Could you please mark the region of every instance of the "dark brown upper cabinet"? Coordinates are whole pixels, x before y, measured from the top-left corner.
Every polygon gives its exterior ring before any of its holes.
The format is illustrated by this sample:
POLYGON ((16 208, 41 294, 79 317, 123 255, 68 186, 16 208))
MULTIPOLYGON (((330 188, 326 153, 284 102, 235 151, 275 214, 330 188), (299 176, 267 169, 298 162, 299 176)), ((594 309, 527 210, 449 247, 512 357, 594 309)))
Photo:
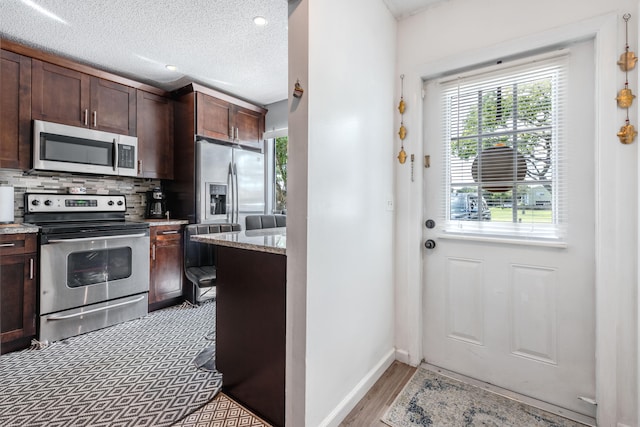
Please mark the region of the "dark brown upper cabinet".
POLYGON ((106 80, 67 68, 34 59, 32 63, 32 118, 75 126, 93 128, 104 131, 136 136, 136 90, 132 87, 106 80))
POLYGON ((247 108, 230 101, 205 94, 201 92, 196 92, 196 134, 202 136, 246 146, 262 150, 266 110, 255 106, 247 108))
POLYGON ((173 130, 173 104, 170 99, 138 89, 137 94, 137 126, 138 148, 138 176, 146 178, 167 179, 173 179, 174 175, 173 160, 174 139, 173 130))
POLYGON ((31 141, 30 137, 31 105, 31 59, 27 57, 8 51, 2 50, 0 54, 0 102, 0 168, 6 168, 28 170, 31 164, 31 141))

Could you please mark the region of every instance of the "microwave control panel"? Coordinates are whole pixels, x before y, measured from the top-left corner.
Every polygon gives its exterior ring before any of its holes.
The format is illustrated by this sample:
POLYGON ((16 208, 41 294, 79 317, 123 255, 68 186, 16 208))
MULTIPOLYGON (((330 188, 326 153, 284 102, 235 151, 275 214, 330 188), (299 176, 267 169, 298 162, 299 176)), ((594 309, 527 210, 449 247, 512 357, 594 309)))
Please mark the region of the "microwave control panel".
POLYGON ((118 147, 118 167, 121 168, 133 169, 136 167, 135 162, 135 147, 131 145, 119 144, 118 147))

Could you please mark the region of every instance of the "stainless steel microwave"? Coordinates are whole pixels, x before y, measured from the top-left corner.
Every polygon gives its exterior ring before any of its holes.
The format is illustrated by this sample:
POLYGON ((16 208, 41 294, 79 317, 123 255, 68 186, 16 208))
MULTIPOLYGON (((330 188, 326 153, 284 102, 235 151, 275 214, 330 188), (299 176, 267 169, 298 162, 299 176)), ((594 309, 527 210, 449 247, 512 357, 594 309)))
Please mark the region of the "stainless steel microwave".
POLYGON ((137 176, 137 137, 112 133, 96 130, 42 121, 34 120, 33 129, 33 169, 110 175, 137 176))

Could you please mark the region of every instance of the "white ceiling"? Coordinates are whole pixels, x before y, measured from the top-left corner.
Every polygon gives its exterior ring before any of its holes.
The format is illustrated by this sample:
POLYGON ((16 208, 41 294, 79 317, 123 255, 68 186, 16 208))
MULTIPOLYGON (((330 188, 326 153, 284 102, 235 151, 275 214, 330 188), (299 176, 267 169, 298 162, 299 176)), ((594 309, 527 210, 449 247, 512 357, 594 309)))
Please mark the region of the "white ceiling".
POLYGON ((448 0, 383 0, 386 5, 391 12, 397 19, 401 19, 419 12, 434 4, 443 2, 448 0))
MULTIPOLYGON (((173 90, 193 81, 227 92, 259 104, 267 104, 287 98, 287 34, 288 2, 282 0, 132 0, 0 0, 2 4, 0 16, 0 34, 5 38, 73 59, 168 90, 173 90), (269 20, 266 26, 257 28, 252 19, 259 15, 269 20), (176 65, 177 71, 170 71, 164 67, 168 64, 176 65), (34 6, 45 9, 38 12, 34 6)), ((383 0, 391 12, 399 19, 441 0, 383 0)))

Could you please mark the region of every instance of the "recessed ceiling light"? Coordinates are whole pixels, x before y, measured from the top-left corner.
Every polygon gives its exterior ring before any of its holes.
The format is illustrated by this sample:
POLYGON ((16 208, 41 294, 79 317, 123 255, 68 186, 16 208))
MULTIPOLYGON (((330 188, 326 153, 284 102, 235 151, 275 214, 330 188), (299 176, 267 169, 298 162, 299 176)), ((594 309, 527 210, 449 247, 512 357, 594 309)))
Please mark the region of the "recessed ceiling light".
POLYGON ((260 26, 265 26, 268 22, 266 18, 262 16, 257 16, 253 18, 255 25, 260 26))
POLYGON ((176 71, 177 69, 178 68, 174 65, 169 65, 171 64, 167 65, 166 64, 166 69, 170 70, 171 71, 176 71))
POLYGON ((61 18, 57 15, 41 6, 35 3, 31 0, 21 0, 24 4, 32 8, 42 14, 65 25, 69 25, 65 20, 61 18))

